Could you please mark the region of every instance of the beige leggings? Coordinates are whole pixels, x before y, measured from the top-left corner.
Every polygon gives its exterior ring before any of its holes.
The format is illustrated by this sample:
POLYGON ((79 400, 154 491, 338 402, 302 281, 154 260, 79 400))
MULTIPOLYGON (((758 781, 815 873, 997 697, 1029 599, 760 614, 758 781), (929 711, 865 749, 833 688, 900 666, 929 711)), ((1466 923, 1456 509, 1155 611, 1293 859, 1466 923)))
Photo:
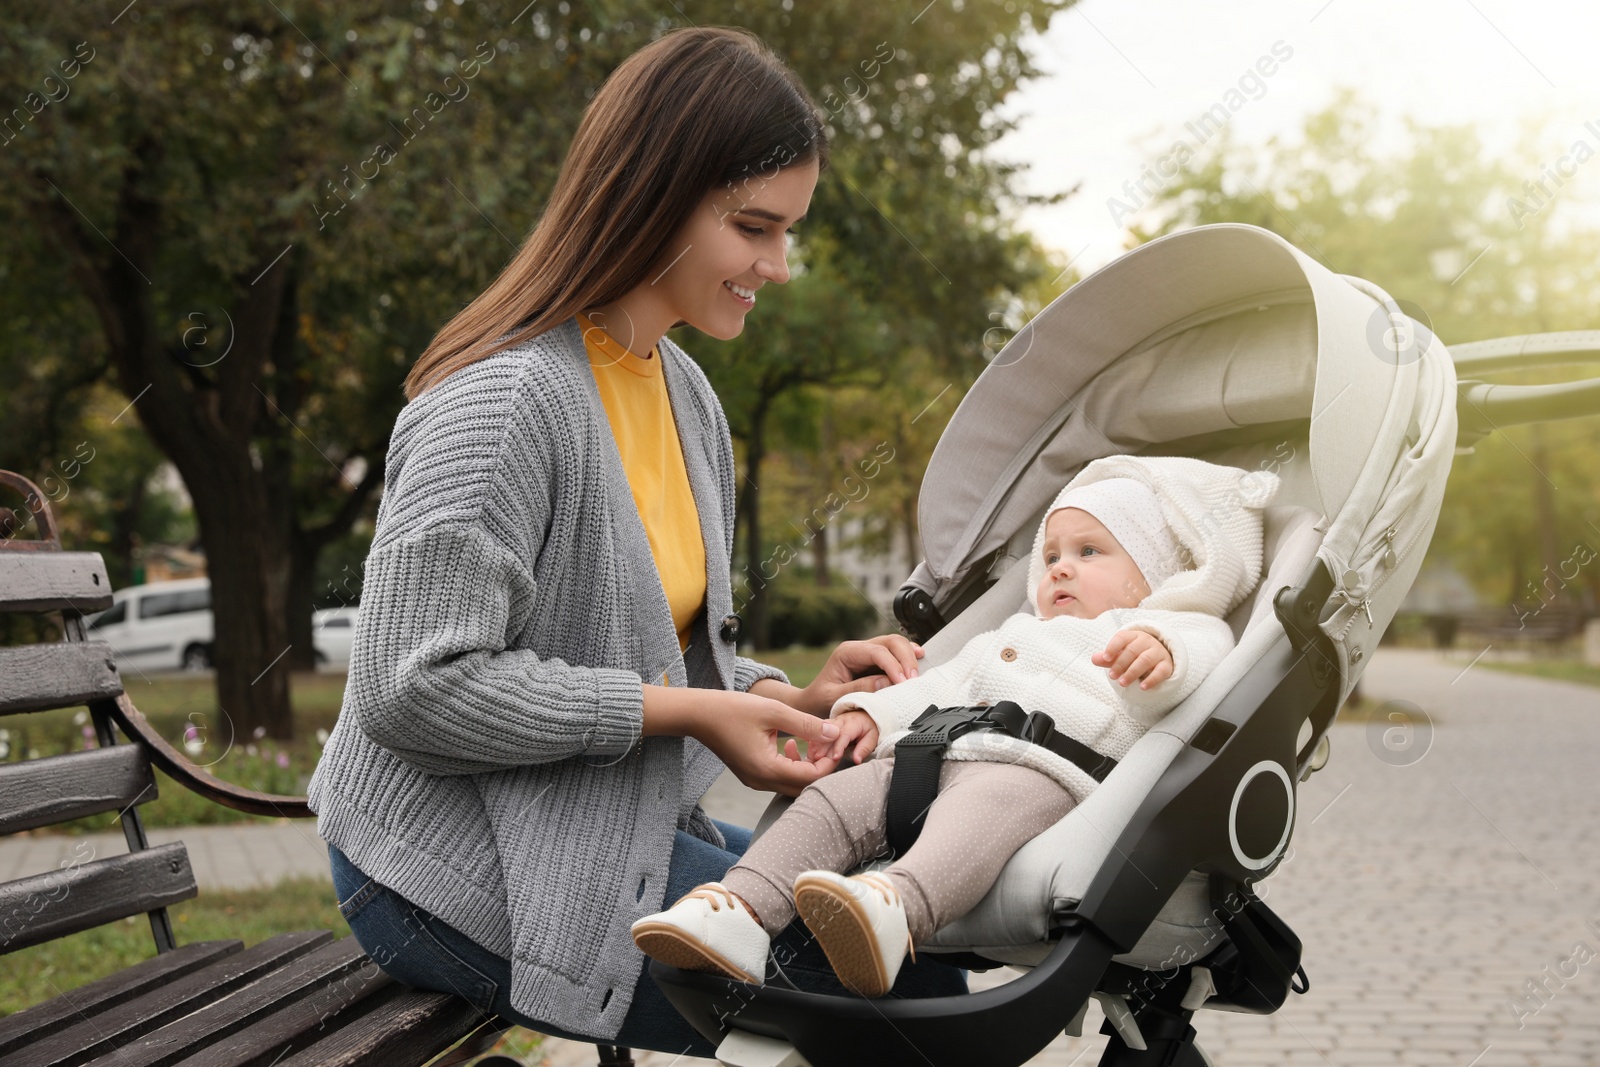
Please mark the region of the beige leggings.
MULTIPOLYGON (((1059 820, 1075 805, 1074 797, 1052 778, 1031 768, 997 762, 946 760, 941 769, 938 792, 915 844, 885 870, 904 903, 913 944, 921 944, 939 928, 973 908, 996 882, 1002 866, 1022 845, 1059 820)), ((775 935, 794 919, 793 883, 803 871, 821 869, 844 873, 888 852, 884 815, 894 757, 890 756, 830 774, 807 787, 792 805, 725 875, 721 882, 754 908, 768 934, 775 935)))

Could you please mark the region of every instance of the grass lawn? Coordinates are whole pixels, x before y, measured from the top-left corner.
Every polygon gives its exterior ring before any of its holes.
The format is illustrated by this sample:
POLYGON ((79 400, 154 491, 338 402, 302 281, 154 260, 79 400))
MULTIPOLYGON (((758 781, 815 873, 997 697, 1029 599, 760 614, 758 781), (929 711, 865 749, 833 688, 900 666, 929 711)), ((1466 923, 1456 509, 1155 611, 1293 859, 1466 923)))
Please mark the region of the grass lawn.
MULTIPOLYGON (((239 939, 250 945, 281 932, 310 929, 328 929, 341 938, 350 932, 336 906, 330 882, 305 879, 286 882, 272 889, 245 891, 212 891, 168 908, 178 944, 217 939, 239 939)), ((6 1014, 137 963, 155 953, 149 922, 143 914, 10 954, 0 975, 0 1013, 6 1014)))
POLYGON ((1537 660, 1526 662, 1504 662, 1485 659, 1480 661, 1479 665, 1498 671, 1566 681, 1600 687, 1600 667, 1592 667, 1575 660, 1537 660))
MULTIPOLYGON (((269 793, 303 795, 321 751, 321 742, 336 720, 346 680, 343 674, 295 674, 290 683, 296 738, 288 743, 234 735, 228 717, 217 710, 214 680, 210 675, 154 675, 146 679, 132 672, 124 678, 128 693, 156 730, 198 764, 225 781, 269 793)), ((79 707, 12 717, 0 726, 0 761, 49 756, 96 746, 87 709, 79 707)), ((202 799, 156 770, 158 799, 141 805, 141 815, 147 827, 273 821, 268 817, 246 815, 202 799)), ((53 826, 47 832, 81 833, 115 828, 115 814, 104 814, 53 826)))
POLYGON ((775 649, 751 653, 749 657, 784 671, 792 684, 803 687, 811 682, 824 665, 834 647, 816 648, 792 646, 785 649, 775 649))

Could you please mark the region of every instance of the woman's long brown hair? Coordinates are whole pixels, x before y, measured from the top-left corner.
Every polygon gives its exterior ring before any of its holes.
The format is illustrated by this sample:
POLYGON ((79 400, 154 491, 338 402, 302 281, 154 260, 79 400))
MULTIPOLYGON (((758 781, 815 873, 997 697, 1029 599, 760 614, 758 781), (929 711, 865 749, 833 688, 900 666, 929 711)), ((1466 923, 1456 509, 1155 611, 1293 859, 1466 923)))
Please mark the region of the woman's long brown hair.
POLYGON ((630 56, 609 76, 586 109, 540 221, 496 280, 439 331, 406 378, 405 393, 411 399, 461 368, 538 335, 584 309, 611 302, 639 285, 703 196, 716 186, 756 183, 782 168, 815 160, 825 168, 828 146, 818 110, 797 78, 753 33, 731 28, 697 27, 673 30, 630 56))

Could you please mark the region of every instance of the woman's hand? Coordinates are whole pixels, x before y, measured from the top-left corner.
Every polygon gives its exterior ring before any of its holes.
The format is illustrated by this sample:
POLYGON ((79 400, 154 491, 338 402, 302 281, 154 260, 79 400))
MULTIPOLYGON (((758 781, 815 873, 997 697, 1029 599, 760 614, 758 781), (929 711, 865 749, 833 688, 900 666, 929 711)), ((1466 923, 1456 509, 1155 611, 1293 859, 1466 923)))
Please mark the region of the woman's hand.
POLYGON ((839 697, 855 692, 870 692, 917 676, 917 659, 924 655, 922 647, 898 633, 859 641, 846 641, 838 645, 814 680, 801 691, 796 706, 815 715, 826 717, 839 697), (881 674, 864 673, 874 669, 881 670, 881 674))
POLYGON ((813 761, 801 758, 792 739, 781 754, 778 747, 779 733, 791 734, 824 751, 839 734, 839 725, 797 710, 778 700, 743 692, 644 685, 644 735, 663 734, 694 737, 714 752, 747 787, 795 797, 809 784, 833 770, 838 760, 824 758, 813 761))

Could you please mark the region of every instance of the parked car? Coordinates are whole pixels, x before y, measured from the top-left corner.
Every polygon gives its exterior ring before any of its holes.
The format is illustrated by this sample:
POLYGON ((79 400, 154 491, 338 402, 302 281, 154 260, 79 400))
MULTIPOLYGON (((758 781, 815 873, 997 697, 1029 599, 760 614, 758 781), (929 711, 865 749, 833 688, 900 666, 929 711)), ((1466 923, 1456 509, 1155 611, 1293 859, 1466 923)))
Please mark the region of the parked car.
POLYGON ((318 668, 344 669, 348 667, 357 609, 353 606, 318 610, 313 613, 313 640, 317 655, 318 668))
MULTIPOLYGON (((86 619, 91 633, 111 645, 119 668, 144 672, 168 670, 205 670, 213 666, 213 620, 209 578, 196 578, 132 586, 113 592, 113 607, 86 619)), ((319 667, 343 668, 348 665, 356 607, 320 610, 313 614, 313 642, 319 667)))
POLYGON ((95 637, 105 640, 112 648, 119 667, 140 670, 202 670, 212 666, 213 628, 209 578, 195 578, 133 586, 114 591, 112 608, 89 617, 87 625, 95 637))

